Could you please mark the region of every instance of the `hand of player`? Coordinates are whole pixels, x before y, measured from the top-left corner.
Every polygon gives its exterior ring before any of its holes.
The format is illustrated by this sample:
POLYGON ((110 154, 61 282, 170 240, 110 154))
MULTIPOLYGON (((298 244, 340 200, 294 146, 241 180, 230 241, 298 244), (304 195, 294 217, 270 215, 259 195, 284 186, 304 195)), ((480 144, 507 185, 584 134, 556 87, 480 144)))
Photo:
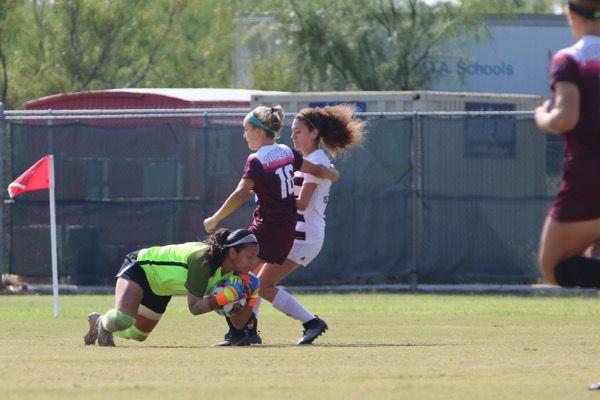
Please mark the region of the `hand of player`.
POLYGON ((218 224, 218 223, 213 217, 209 217, 204 220, 204 227, 207 233, 211 233, 216 227, 218 224))
POLYGON ((544 123, 548 120, 548 113, 550 113, 553 107, 551 100, 546 100, 543 104, 536 108, 534 117, 537 125, 540 130, 545 130, 546 128, 544 123))
POLYGON ((215 298, 219 306, 222 306, 230 302, 236 301, 244 295, 244 286, 242 280, 234 276, 230 276, 226 278, 224 290, 216 295, 215 298))
POLYGON ((332 164, 331 163, 330 168, 334 174, 334 175, 331 180, 332 182, 336 182, 339 178, 339 172, 336 168, 334 164, 332 164))
POLYGON ((250 272, 248 273, 241 273, 239 274, 239 278, 241 279, 243 284, 246 291, 249 290, 250 292, 254 292, 260 288, 260 280, 254 273, 250 272))
POLYGON ((239 275, 244 285, 244 295, 247 300, 247 304, 250 306, 254 306, 258 300, 260 285, 260 280, 255 274, 251 273, 243 273, 239 275))
POLYGON ((553 106, 552 101, 550 100, 545 100, 541 106, 537 107, 536 112, 549 112, 552 110, 553 106))

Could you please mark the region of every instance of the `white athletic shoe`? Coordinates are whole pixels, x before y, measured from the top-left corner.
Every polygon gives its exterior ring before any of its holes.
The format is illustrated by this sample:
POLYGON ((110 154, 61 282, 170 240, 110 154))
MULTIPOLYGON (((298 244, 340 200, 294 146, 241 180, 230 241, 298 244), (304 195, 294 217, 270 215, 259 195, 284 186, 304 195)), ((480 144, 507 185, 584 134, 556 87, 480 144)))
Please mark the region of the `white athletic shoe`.
POLYGON ((100 314, 96 312, 92 312, 92 313, 88 315, 89 330, 87 332, 84 336, 84 341, 85 345, 94 345, 98 337, 98 332, 99 328, 98 323, 100 314))
POLYGON ((101 321, 101 317, 99 317, 97 323, 98 326, 97 331, 97 341, 99 346, 110 347, 115 347, 115 345, 113 337, 113 333, 109 331, 102 328, 101 321))

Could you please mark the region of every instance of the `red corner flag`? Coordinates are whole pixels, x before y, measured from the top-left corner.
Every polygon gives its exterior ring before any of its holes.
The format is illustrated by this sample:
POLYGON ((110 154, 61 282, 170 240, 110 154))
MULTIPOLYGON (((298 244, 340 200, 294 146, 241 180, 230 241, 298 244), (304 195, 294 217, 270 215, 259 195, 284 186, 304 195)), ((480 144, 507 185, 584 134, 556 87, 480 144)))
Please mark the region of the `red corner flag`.
POLYGON ((46 189, 50 189, 49 180, 49 156, 47 155, 41 159, 32 166, 8 186, 8 191, 11 198, 19 195, 25 192, 46 189))

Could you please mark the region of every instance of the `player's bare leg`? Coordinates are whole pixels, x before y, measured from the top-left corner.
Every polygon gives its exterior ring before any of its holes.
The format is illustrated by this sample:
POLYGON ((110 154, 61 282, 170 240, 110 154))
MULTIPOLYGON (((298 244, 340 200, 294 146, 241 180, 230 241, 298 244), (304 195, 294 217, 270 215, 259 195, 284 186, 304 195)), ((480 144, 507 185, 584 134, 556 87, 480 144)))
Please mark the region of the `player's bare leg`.
POLYGON ((283 289, 275 287, 278 283, 297 269, 300 265, 291 260, 286 259, 283 264, 265 264, 258 275, 261 282, 260 296, 272 303, 275 308, 294 319, 303 323, 303 336, 298 342, 298 344, 311 344, 314 340, 328 329, 328 325, 322 320, 318 316, 314 315, 304 308, 296 299, 283 289))

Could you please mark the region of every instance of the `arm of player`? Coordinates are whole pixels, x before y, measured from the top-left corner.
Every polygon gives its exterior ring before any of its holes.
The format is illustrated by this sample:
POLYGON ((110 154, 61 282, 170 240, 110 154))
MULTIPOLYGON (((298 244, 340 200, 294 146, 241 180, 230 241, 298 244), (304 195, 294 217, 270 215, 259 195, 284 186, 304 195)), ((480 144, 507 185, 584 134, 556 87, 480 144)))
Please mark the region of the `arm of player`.
POLYGON ((315 163, 307 159, 303 159, 302 165, 300 169, 301 172, 308 173, 322 179, 328 179, 335 183, 339 178, 339 173, 333 164, 328 168, 318 163, 315 163))
POLYGON ((234 316, 230 317, 230 320, 233 326, 237 329, 241 329, 245 327, 249 320, 252 315, 253 309, 253 307, 252 307, 247 304, 242 310, 241 312, 234 316))
POLYGON ((536 124, 541 131, 550 132, 565 133, 571 131, 577 124, 579 120, 580 108, 580 95, 578 87, 574 83, 560 81, 555 84, 554 105, 548 100, 541 106, 536 109, 535 114, 536 124))
POLYGON ((188 308, 193 315, 200 315, 216 309, 219 307, 236 300, 244 296, 244 287, 243 282, 239 279, 232 280, 229 276, 227 279, 227 283, 223 291, 216 295, 200 298, 188 292, 188 308))
POLYGON ((215 296, 211 296, 203 298, 194 295, 188 292, 188 308, 192 315, 199 315, 207 313, 214 310, 219 307, 215 296))
POLYGON ((318 184, 313 182, 303 184, 300 190, 299 196, 296 201, 297 203, 297 209, 300 211, 305 211, 308 206, 312 197, 318 186, 318 184))
POLYGON ((237 187, 226 200, 218 211, 212 216, 204 220, 204 224, 205 230, 209 233, 213 231, 216 228, 220 221, 232 213, 244 203, 248 197, 254 185, 253 180, 246 178, 242 178, 237 187))

